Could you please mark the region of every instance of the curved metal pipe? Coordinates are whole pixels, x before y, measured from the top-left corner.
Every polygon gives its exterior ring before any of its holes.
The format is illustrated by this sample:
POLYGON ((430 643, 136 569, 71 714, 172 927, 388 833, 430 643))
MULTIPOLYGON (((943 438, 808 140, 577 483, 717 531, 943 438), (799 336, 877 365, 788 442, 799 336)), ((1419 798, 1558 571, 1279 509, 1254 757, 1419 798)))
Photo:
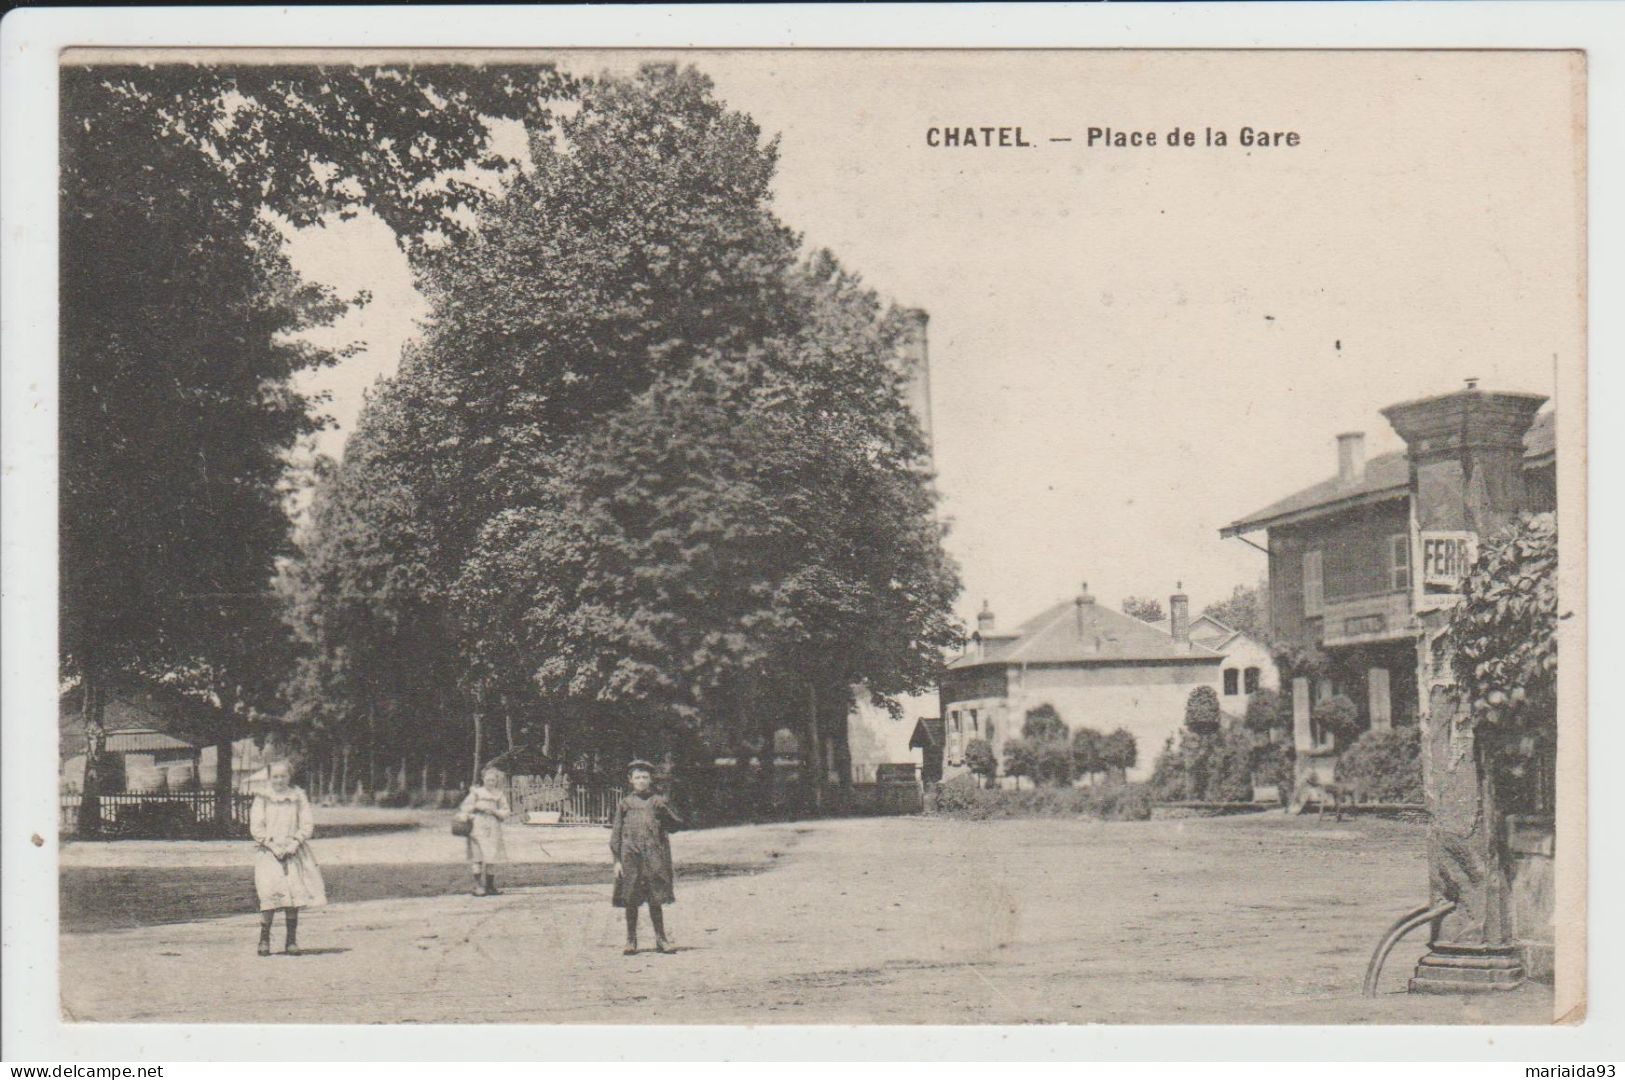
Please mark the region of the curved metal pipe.
POLYGON ((1403 916, 1392 925, 1381 939, 1367 967, 1362 992, 1364 997, 1371 998, 1377 996, 1377 986, 1382 968, 1390 952, 1405 935, 1420 926, 1434 922, 1453 911, 1457 904, 1453 901, 1446 901, 1436 906, 1422 906, 1403 916))

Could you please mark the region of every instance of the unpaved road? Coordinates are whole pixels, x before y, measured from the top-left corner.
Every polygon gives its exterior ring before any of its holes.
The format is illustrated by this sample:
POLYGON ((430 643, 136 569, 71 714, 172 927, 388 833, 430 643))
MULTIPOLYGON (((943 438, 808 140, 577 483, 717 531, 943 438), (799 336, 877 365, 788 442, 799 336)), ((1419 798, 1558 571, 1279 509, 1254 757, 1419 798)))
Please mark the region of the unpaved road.
MULTIPOLYGON (((621 923, 591 865, 608 861, 601 832, 545 841, 562 865, 515 867, 509 879, 529 882, 493 898, 422 894, 358 900, 307 912, 301 925, 305 957, 255 957, 256 920, 251 913, 61 936, 64 1017, 88 1021, 662 1023, 1542 1023, 1549 1019, 1552 997, 1545 986, 1470 998, 1412 996, 1400 992, 1422 942, 1408 939, 1392 957, 1377 1001, 1358 996, 1363 968, 1377 937, 1393 918, 1425 898, 1421 827, 1369 819, 1338 823, 1271 813, 1240 818, 1132 823, 1033 820, 981 823, 905 818, 808 822, 692 832, 675 837, 679 900, 668 916, 681 950, 675 955, 620 956, 621 923)), ((368 881, 387 879, 413 840, 397 836, 375 864, 368 881)), ((109 867, 105 846, 92 857, 63 853, 70 894, 76 864, 109 867)), ((316 846, 333 874, 343 873, 355 846, 326 848, 316 846)), ((425 825, 416 850, 444 851, 439 821, 425 825)))

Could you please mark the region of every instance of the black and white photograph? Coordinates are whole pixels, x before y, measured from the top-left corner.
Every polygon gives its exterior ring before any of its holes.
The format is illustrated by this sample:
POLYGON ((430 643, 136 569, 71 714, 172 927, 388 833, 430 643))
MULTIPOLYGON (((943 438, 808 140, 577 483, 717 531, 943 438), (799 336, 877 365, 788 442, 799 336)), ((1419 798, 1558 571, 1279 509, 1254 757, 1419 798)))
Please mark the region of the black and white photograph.
POLYGON ((1554 1025, 1585 1015, 1586 54, 1581 50, 733 49, 66 48, 58 58, 55 656, 54 830, 33 837, 56 860, 55 1001, 63 1024, 772 1025, 1554 1025))

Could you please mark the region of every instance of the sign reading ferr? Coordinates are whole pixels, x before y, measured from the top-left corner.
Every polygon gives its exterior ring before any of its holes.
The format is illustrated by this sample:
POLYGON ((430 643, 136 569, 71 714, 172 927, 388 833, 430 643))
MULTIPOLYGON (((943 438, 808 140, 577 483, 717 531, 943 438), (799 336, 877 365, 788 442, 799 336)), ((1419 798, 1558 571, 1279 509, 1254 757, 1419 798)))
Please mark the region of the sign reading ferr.
POLYGON ((1424 531, 1420 534, 1422 583, 1426 586, 1440 586, 1452 591, 1459 590, 1461 580, 1472 567, 1477 557, 1477 535, 1473 532, 1424 531))

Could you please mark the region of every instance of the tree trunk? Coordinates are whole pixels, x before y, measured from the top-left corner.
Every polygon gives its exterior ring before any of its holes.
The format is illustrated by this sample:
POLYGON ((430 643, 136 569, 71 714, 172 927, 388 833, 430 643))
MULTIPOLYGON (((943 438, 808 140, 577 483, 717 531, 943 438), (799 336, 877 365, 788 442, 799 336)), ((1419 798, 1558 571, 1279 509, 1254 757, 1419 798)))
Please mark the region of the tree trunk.
POLYGON ((216 824, 222 836, 229 836, 233 829, 232 813, 234 788, 233 781, 233 740, 227 735, 219 738, 216 745, 217 759, 215 793, 215 816, 216 824))
POLYGON ((508 698, 505 694, 502 699, 502 704, 505 728, 506 750, 512 752, 515 748, 514 727, 512 709, 508 698))
POLYGON ((81 681, 82 703, 82 722, 86 736, 85 766, 79 811, 79 831, 81 836, 95 836, 101 833, 101 819, 99 797, 101 793, 100 759, 104 753, 103 708, 103 695, 101 679, 94 669, 87 666, 81 681))
POLYGON ((378 789, 376 719, 376 704, 369 701, 367 719, 367 754, 366 787, 369 794, 374 794, 378 789))
POLYGON ((347 798, 350 790, 349 785, 349 770, 351 747, 347 741, 342 747, 341 758, 342 765, 339 788, 341 798, 347 798))
MULTIPOLYGON (((853 781, 853 775, 849 734, 850 716, 850 706, 837 711, 832 701, 830 713, 831 738, 834 751, 833 758, 833 765, 839 787, 843 789, 849 789, 853 781)), ((841 698, 837 695, 836 702, 841 702, 841 698)))
POLYGON ((815 682, 808 682, 808 695, 807 737, 802 756, 802 767, 812 810, 817 813, 822 810, 824 780, 824 758, 819 719, 819 704, 818 689, 815 682))
POLYGON ((478 784, 482 758, 483 725, 480 713, 476 710, 472 713, 473 729, 473 758, 471 774, 473 786, 478 784))
POLYGON ((774 741, 776 730, 771 721, 762 719, 757 733, 758 749, 756 754, 757 764, 756 805, 759 813, 764 820, 771 818, 774 808, 774 796, 777 778, 774 741))

